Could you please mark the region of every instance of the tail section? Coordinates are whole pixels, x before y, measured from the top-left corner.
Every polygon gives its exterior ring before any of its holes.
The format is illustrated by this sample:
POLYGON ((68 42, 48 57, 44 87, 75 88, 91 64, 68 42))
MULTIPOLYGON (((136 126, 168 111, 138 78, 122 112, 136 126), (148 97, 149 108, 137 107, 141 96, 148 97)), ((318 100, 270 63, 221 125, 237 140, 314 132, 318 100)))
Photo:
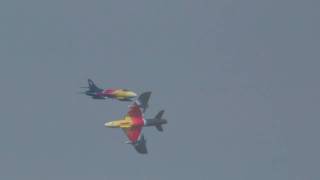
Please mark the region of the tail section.
POLYGON ((95 85, 95 84, 91 79, 88 79, 89 91, 94 92, 99 92, 103 90, 99 88, 95 85))
POLYGON ((163 115, 165 111, 163 110, 159 111, 156 115, 155 118, 154 118, 156 122, 155 126, 158 131, 162 132, 163 130, 162 124, 166 124, 167 122, 167 120, 162 118, 163 115))
POLYGON ((151 119, 147 119, 146 121, 146 125, 144 126, 155 126, 157 130, 162 132, 163 130, 162 124, 163 126, 163 124, 167 124, 167 120, 162 117, 165 111, 163 110, 162 110, 158 112, 155 117, 151 119))

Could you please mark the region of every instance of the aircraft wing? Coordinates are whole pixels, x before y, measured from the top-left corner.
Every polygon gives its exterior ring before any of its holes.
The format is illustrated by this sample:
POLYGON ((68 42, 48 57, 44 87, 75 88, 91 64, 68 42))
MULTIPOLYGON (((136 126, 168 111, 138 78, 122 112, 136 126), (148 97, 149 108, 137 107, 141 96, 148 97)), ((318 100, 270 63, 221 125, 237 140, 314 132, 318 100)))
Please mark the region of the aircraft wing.
POLYGON ((146 140, 144 139, 144 135, 142 134, 140 138, 136 144, 133 144, 134 147, 137 152, 141 154, 146 154, 148 153, 146 145, 146 140))
POLYGON ((126 135, 130 141, 130 143, 134 144, 138 141, 141 134, 142 128, 143 127, 133 127, 131 128, 124 128, 123 130, 126 135))
POLYGON ((125 128, 123 129, 128 138, 131 142, 132 143, 136 143, 138 140, 140 136, 142 128, 144 124, 144 119, 143 114, 139 106, 135 101, 133 104, 134 105, 131 105, 129 110, 126 116, 129 117, 132 122, 132 123, 134 126, 129 128, 125 128))
MULTIPOLYGON (((127 116, 131 118, 132 124, 136 125, 130 128, 123 128, 123 130, 127 136, 130 141, 129 143, 133 145, 137 152, 142 153, 140 154, 145 154, 147 153, 146 142, 142 133, 142 129, 144 124, 144 117, 141 106, 139 100, 137 100, 131 105, 129 110, 127 114, 127 116)), ((141 95, 139 98, 140 99, 141 95)))
POLYGON ((141 154, 147 154, 146 139, 145 141, 144 135, 140 132, 142 131, 142 127, 138 127, 140 128, 131 128, 123 129, 123 130, 127 136, 130 141, 128 143, 133 145, 136 151, 141 154))
POLYGON ((99 96, 92 96, 93 99, 107 99, 105 97, 99 96))
POLYGON ((141 94, 138 98, 136 102, 143 110, 143 112, 145 112, 149 105, 148 104, 151 94, 151 92, 145 92, 141 94))

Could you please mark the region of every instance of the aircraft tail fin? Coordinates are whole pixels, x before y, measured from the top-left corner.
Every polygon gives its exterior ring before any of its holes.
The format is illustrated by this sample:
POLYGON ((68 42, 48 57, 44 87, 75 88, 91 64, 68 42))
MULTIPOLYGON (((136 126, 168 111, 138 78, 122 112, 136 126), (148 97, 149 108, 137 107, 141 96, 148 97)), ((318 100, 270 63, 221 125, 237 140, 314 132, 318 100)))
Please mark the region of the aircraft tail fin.
POLYGON ((161 119, 164 113, 164 110, 160 110, 162 111, 159 111, 157 115, 156 114, 155 119, 161 119))
POLYGON ((98 92, 103 90, 99 88, 98 88, 93 81, 94 80, 88 79, 89 90, 93 92, 98 92))

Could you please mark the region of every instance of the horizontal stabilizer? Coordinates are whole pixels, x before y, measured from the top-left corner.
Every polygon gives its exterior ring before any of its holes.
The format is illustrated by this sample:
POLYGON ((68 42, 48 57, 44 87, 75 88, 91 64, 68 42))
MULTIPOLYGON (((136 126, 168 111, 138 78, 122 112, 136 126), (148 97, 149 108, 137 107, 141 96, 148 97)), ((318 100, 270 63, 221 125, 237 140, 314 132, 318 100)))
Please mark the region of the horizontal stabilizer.
POLYGON ((162 132, 163 130, 162 126, 161 125, 157 125, 155 126, 157 130, 162 132))
POLYGON ((162 110, 159 112, 158 113, 155 117, 155 119, 161 119, 164 113, 164 110, 162 110))

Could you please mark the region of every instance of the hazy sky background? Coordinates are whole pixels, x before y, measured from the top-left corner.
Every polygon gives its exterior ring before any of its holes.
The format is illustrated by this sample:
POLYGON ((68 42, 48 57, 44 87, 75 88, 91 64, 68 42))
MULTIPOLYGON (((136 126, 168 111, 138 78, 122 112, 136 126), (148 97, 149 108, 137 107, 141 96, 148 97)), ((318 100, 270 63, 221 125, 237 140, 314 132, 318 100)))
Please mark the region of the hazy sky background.
POLYGON ((320 24, 319 1, 279 0, 161 0, 54 0, 1 0, 0 5, 0 81, 1 85, 0 102, 0 179, 11 180, 86 180, 90 179, 119 180, 175 180, 179 179, 190 180, 320 180, 320 156, 319 129, 320 85, 319 76, 320 24), (80 86, 85 86, 87 78, 91 78, 102 87, 118 87, 131 89, 137 92, 153 91, 146 117, 153 117, 160 109, 166 109, 165 116, 169 122, 162 134, 153 128, 145 128, 144 133, 148 142, 149 155, 138 155, 131 146, 123 143, 127 139, 121 130, 104 128, 104 122, 123 117, 127 111, 129 103, 110 100, 98 101, 78 94, 80 86))

